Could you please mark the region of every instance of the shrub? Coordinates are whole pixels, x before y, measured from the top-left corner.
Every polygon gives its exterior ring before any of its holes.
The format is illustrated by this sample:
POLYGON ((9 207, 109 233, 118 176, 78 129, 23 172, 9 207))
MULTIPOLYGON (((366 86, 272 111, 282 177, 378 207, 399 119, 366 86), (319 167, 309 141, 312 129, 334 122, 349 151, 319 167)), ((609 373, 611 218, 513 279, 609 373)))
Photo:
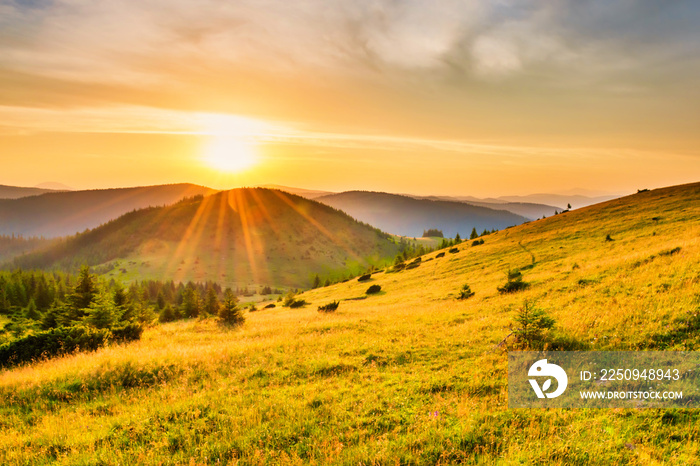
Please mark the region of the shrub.
POLYGON ((111 329, 112 337, 113 340, 119 342, 125 342, 139 340, 144 330, 142 324, 132 323, 127 323, 122 326, 116 327, 111 329))
POLYGON ((441 258, 445 256, 445 252, 442 252, 438 254, 434 257, 437 258, 441 258))
POLYGON ((376 284, 371 286, 366 290, 366 294, 375 294, 380 292, 381 290, 381 286, 376 284))
POLYGON ((288 305, 289 308, 299 308, 304 306, 308 304, 305 300, 301 299, 292 299, 292 300, 288 305))
POLYGON ((455 247, 453 248, 452 248, 447 252, 454 254, 459 252, 459 248, 455 247))
POLYGON ((403 263, 396 264, 394 265, 392 270, 396 272, 404 270, 406 268, 406 264, 402 262, 403 263))
POLYGON ((159 318, 159 322, 164 323, 171 322, 177 319, 177 318, 173 309, 171 305, 170 304, 166 304, 160 313, 159 318))
POLYGON ((484 240, 482 239, 477 239, 472 242, 472 247, 484 244, 484 240))
POLYGON ((339 301, 334 301, 330 303, 325 305, 323 305, 318 307, 318 311, 321 312, 333 312, 337 310, 339 306, 339 301))
POLYGON ((420 266, 420 262, 416 262, 414 261, 406 266, 405 269, 406 270, 414 269, 420 266))
POLYGON ((473 292, 468 284, 464 284, 462 287, 458 296, 458 299, 463 300, 463 299, 467 299, 473 296, 475 293, 473 292))
POLYGON ((35 333, 0 346, 0 366, 5 367, 48 357, 71 353, 78 350, 91 351, 96 350, 108 342, 112 333, 106 329, 98 329, 81 325, 69 327, 60 327, 35 333))
POLYGON ((496 288, 501 294, 511 293, 523 290, 527 288, 529 284, 523 281, 521 272, 517 270, 509 270, 507 274, 507 282, 501 287, 496 288))
POLYGON ((671 256, 680 252, 681 251, 681 247, 675 247, 675 248, 659 252, 659 256, 671 256))
POLYGON ((361 276, 356 280, 359 282, 361 282, 369 280, 371 277, 371 273, 369 273, 361 276))
POLYGON ((610 242, 615 240, 609 235, 611 234, 607 234, 605 240, 606 242, 610 242))
POLYGON ((274 308, 277 306, 273 303, 271 303, 267 305, 262 309, 269 309, 274 308))
POLYGON ((525 301, 520 309, 514 319, 514 323, 517 327, 513 329, 513 333, 522 347, 527 348, 534 348, 541 349, 544 342, 544 332, 553 328, 555 324, 555 320, 544 312, 542 309, 536 308, 532 302, 525 301))

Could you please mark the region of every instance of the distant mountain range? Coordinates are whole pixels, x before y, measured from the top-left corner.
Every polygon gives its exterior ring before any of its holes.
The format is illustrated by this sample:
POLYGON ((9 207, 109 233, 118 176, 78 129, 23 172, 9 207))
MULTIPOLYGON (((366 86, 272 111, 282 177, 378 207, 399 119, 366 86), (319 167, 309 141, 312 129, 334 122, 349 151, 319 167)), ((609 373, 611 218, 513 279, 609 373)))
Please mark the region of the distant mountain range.
POLYGON ((619 195, 590 196, 580 195, 551 194, 541 193, 522 196, 503 196, 496 199, 503 201, 521 203, 525 202, 547 204, 559 207, 560 210, 566 208, 569 203, 573 209, 580 208, 618 198, 619 195))
POLYGON ((390 236, 374 228, 356 221, 346 214, 323 204, 277 190, 257 188, 246 188, 221 192, 205 197, 189 198, 166 207, 153 207, 131 212, 102 226, 66 239, 46 249, 16 258, 8 267, 75 270, 82 264, 98 266, 101 272, 118 279, 164 279, 204 281, 208 279, 235 286, 260 285, 309 286, 315 274, 325 276, 363 270, 368 266, 392 259, 400 250, 390 236))
POLYGON ((56 192, 55 190, 51 189, 47 189, 36 187, 18 187, 12 186, 0 185, 0 199, 15 199, 43 194, 45 193, 56 192))
POLYGON ((516 214, 526 218, 532 220, 552 215, 557 211, 561 211, 565 209, 549 205, 519 202, 509 202, 496 199, 484 200, 479 200, 476 198, 467 198, 472 200, 468 200, 464 198, 441 196, 420 197, 410 196, 419 199, 425 199, 439 201, 458 202, 498 210, 505 210, 516 214))
POLYGON ((309 199, 314 199, 322 196, 331 194, 335 194, 334 192, 318 190, 311 190, 307 189, 290 187, 278 185, 270 184, 262 185, 258 187, 269 189, 275 189, 283 191, 303 197, 309 199))
POLYGON ((41 193, 37 195, 15 199, 0 199, 0 234, 11 234, 28 236, 43 236, 49 238, 71 235, 89 228, 93 228, 133 210, 151 206, 168 205, 190 196, 211 194, 217 191, 210 188, 189 184, 166 185, 113 189, 41 193))
MULTIPOLYGON (((572 190, 571 194, 536 194, 520 196, 505 196, 494 198, 481 198, 470 196, 424 196, 409 194, 398 194, 410 198, 464 203, 499 210, 505 210, 532 220, 552 215, 556 211, 560 212, 566 209, 569 203, 574 208, 578 208, 599 203, 619 197, 619 195, 596 195, 592 192, 579 189, 572 190)), ((263 187, 278 189, 311 199, 317 199, 322 197, 341 193, 305 189, 275 185, 264 185, 263 187)))
POLYGON ((317 198, 318 201, 344 211, 353 217, 390 233, 412 237, 420 237, 428 228, 438 228, 446 237, 453 237, 458 233, 463 237, 468 237, 473 227, 480 233, 484 230, 501 229, 526 222, 528 218, 506 210, 499 210, 463 202, 432 199, 423 199, 389 193, 358 191, 350 191, 342 193, 326 195, 317 198))

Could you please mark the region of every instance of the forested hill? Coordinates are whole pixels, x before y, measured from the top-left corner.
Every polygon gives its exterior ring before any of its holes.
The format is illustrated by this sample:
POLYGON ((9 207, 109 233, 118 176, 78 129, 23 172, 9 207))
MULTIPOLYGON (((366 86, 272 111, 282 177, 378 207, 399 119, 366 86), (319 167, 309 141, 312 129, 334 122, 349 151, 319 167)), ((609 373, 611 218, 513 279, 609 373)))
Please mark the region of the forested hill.
POLYGON ((322 204, 280 191, 258 188, 243 188, 187 199, 170 206, 134 211, 95 229, 74 236, 47 250, 26 255, 16 259, 5 267, 77 270, 82 264, 101 265, 100 270, 120 279, 145 278, 203 281, 214 280, 228 286, 258 284, 269 285, 308 286, 316 274, 326 277, 363 270, 367 266, 394 258, 400 249, 389 236, 374 228, 356 221, 344 213, 322 204))
POLYGON ((0 235, 21 235, 26 237, 39 236, 50 238, 74 234, 100 225, 133 210, 153 206, 161 206, 174 203, 186 197, 202 194, 210 194, 216 191, 210 188, 189 184, 166 185, 112 189, 46 193, 41 195, 14 199, 0 199, 0 235))
POLYGON ((474 227, 480 232, 484 230, 501 229, 526 222, 527 218, 508 211, 456 202, 438 200, 418 199, 407 196, 378 192, 350 191, 323 196, 315 200, 342 210, 357 219, 375 226, 390 233, 418 238, 426 228, 436 228, 443 231, 446 236, 453 237, 458 233, 463 237, 468 237, 474 227))

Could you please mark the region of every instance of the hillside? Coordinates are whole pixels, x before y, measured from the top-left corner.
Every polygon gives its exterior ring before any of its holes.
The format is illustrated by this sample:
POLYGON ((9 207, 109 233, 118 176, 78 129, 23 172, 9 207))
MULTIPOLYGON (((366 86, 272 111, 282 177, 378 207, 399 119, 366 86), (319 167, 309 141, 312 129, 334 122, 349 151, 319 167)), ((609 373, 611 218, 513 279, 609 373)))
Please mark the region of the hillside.
POLYGON ((355 221, 345 214, 322 204, 276 190, 250 188, 232 190, 205 197, 189 199, 167 207, 145 209, 129 213, 112 222, 74 237, 48 250, 16 259, 14 265, 24 268, 34 268, 76 270, 83 263, 101 267, 97 270, 109 270, 108 276, 124 280, 149 278, 199 281, 212 280, 231 286, 266 285, 308 287, 316 273, 325 278, 363 269, 369 265, 393 259, 399 248, 386 234, 355 221))
POLYGON ((507 346, 497 347, 510 332, 515 314, 527 299, 557 320, 553 335, 563 349, 614 350, 700 350, 700 183, 641 193, 486 235, 483 246, 461 245, 457 253, 438 258, 435 252, 426 255, 417 268, 396 273, 375 273, 369 282, 351 281, 301 294, 311 305, 300 309, 277 308, 248 314, 241 330, 224 330, 211 321, 186 321, 148 329, 141 341, 18 368, 0 373, 0 404, 5 414, 0 446, 3 463, 199 464, 434 464, 697 464, 700 417, 698 410, 618 409, 507 409, 507 346), (506 270, 520 267, 529 289, 504 296, 496 290, 505 280, 506 270), (328 314, 317 312, 316 306, 340 299, 338 311, 328 314), (458 301, 456 294, 468 282, 476 296, 458 301), (370 284, 382 285, 381 293, 369 296, 364 292, 370 284))
POLYGON ((0 235, 43 236, 49 238, 71 235, 89 228, 93 228, 133 210, 153 206, 169 205, 183 198, 201 194, 210 194, 216 191, 209 188, 190 184, 167 185, 127 188, 47 193, 38 196, 0 200, 0 235))
POLYGON ((0 199, 15 199, 43 194, 45 193, 56 192, 55 190, 51 189, 44 189, 36 187, 20 187, 12 186, 0 185, 0 199))
POLYGON ((36 237, 27 238, 10 235, 0 235, 0 265, 4 262, 9 261, 14 258, 49 246, 59 240, 57 239, 48 239, 36 237))
POLYGON ((351 191, 342 193, 322 196, 315 200, 344 211, 353 217, 390 233, 413 237, 420 237, 425 229, 434 228, 441 229, 446 237, 453 237, 458 233, 463 237, 468 237, 474 227, 480 234, 483 230, 500 229, 526 222, 529 219, 504 210, 499 210, 457 202, 413 198, 408 196, 384 193, 359 191, 351 191))
POLYGON ((469 197, 464 198, 444 196, 434 196, 426 197, 410 196, 419 199, 424 199, 441 201, 460 202, 466 203, 471 205, 484 207, 497 210, 505 210, 521 216, 530 220, 534 220, 552 215, 557 211, 561 211, 565 209, 544 204, 521 202, 511 202, 494 199, 481 199, 469 197))

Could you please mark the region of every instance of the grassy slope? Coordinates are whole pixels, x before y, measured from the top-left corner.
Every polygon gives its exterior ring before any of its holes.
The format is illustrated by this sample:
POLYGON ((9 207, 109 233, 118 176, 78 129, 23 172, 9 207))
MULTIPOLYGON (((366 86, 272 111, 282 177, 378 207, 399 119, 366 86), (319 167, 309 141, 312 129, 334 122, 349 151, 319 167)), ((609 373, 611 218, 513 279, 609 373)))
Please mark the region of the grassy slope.
POLYGON ((126 281, 133 279, 149 279, 185 281, 199 281, 214 280, 226 286, 280 286, 309 287, 316 272, 325 278, 350 269, 356 273, 370 265, 392 260, 399 248, 387 236, 327 206, 288 193, 260 188, 227 191, 200 199, 191 199, 171 206, 135 211, 103 226, 75 237, 49 251, 20 258, 14 263, 24 268, 36 267, 75 270, 85 263, 96 266, 110 264, 115 268, 106 276, 126 281))
MULTIPOLYGON (((493 347, 506 335, 516 309, 525 298, 533 299, 557 319, 558 332, 598 350, 648 348, 652 336, 675 331, 667 327, 675 318, 697 315, 700 302, 700 184, 643 193, 488 235, 483 246, 462 245, 459 253, 424 262, 419 268, 394 274, 375 274, 369 283, 349 282, 303 294, 312 305, 302 309, 275 309, 249 314, 244 328, 225 332, 209 321, 172 323, 146 331, 143 341, 20 368, 0 374, 1 411, 0 460, 3 464, 87 464, 226 463, 240 457, 242 464, 430 464, 466 461, 490 464, 694 464, 700 454, 700 415, 695 411, 621 410, 507 410, 506 352, 493 347), (501 296, 496 291, 509 267, 532 266, 523 274, 532 287, 521 294, 501 296), (372 283, 383 285, 382 293, 365 299, 342 301, 336 314, 318 314, 315 306, 336 299, 359 298, 372 283), (465 302, 452 298, 465 281, 477 294, 465 302), (680 246, 677 255, 658 254, 680 246), (607 233, 616 240, 605 243, 607 233)), ((671 349, 694 348, 698 336, 687 335, 671 349)))

